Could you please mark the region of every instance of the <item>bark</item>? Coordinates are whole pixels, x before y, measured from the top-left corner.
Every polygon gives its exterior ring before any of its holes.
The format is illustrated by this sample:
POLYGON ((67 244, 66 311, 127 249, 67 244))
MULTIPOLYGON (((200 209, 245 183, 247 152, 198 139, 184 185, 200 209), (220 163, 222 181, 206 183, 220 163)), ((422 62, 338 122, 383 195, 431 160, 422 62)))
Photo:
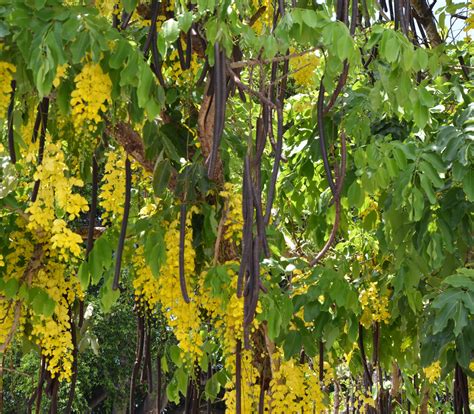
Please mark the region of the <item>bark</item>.
POLYGON ((443 41, 438 31, 436 23, 435 18, 429 6, 425 0, 411 0, 411 4, 417 16, 419 21, 423 27, 428 37, 431 47, 435 47, 441 44, 443 41))
POLYGON ((133 129, 131 125, 124 122, 119 122, 114 124, 108 123, 105 130, 106 134, 110 137, 115 139, 125 150, 133 158, 148 172, 153 172, 154 168, 154 163, 151 161, 146 159, 145 154, 145 150, 143 142, 139 134, 133 129))

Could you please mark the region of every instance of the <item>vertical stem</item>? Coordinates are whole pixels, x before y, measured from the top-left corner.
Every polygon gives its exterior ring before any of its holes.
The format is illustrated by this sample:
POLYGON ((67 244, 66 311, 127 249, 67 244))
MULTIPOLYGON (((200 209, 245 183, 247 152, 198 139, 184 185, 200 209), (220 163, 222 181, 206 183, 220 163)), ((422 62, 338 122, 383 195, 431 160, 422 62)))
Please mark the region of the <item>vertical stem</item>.
POLYGON ((137 334, 137 340, 136 357, 133 369, 130 383, 129 404, 129 409, 130 414, 134 414, 135 410, 134 392, 135 390, 136 379, 138 375, 142 359, 143 352, 145 327, 144 326, 144 317, 138 315, 137 334))
POLYGON ((161 397, 162 379, 161 362, 161 358, 159 354, 158 353, 157 360, 157 389, 156 406, 156 410, 157 414, 161 414, 161 397))

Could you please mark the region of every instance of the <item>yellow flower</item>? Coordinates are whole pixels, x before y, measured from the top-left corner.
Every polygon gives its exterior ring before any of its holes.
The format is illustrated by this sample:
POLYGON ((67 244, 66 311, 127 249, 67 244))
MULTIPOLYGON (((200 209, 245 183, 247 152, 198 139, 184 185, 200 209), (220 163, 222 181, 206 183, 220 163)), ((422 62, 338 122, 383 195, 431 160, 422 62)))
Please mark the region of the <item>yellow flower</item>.
POLYGON ((425 368, 423 368, 423 370, 429 382, 429 383, 433 383, 439 378, 441 374, 441 370, 440 361, 435 361, 429 366, 425 368))
POLYGON ((76 87, 71 94, 71 101, 73 122, 75 127, 80 130, 85 127, 92 132, 96 130, 97 124, 101 122, 101 113, 107 112, 107 104, 111 104, 111 97, 112 83, 109 75, 103 72, 100 64, 86 63, 79 74, 74 79, 76 87))
POLYGON ((16 71, 16 67, 8 62, 0 61, 0 119, 5 118, 7 114, 8 107, 10 103, 12 88, 13 73, 17 72, 16 71))

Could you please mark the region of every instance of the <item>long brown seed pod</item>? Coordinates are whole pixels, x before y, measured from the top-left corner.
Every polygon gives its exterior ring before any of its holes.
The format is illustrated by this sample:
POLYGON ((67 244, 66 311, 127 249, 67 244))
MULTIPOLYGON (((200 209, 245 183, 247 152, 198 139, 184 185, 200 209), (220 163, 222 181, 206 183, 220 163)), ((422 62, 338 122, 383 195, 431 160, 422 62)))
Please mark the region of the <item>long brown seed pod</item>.
POLYGON ((334 197, 336 193, 336 189, 331 170, 329 164, 326 145, 324 126, 324 95, 325 89, 321 80, 317 105, 318 119, 319 140, 321 153, 322 155, 325 172, 327 177, 329 186, 331 190, 334 197))
POLYGON ((13 111, 15 94, 16 86, 16 81, 12 79, 11 86, 11 94, 10 101, 7 113, 8 127, 8 142, 10 158, 11 161, 14 165, 16 162, 16 156, 14 143, 13 124, 13 111))
POLYGON ((324 109, 323 114, 325 115, 328 113, 335 103, 338 97, 346 83, 348 75, 349 67, 349 65, 347 59, 346 59, 343 64, 343 69, 338 79, 337 85, 336 86, 327 105, 324 109))
POLYGON ((126 234, 130 209, 131 196, 132 174, 131 167, 131 163, 127 155, 125 166, 125 172, 126 176, 125 185, 125 193, 124 210, 122 219, 121 230, 118 243, 116 254, 116 261, 114 278, 113 282, 112 289, 115 290, 119 287, 119 282, 121 270, 121 264, 126 234))
POLYGON ((187 69, 186 64, 186 62, 182 45, 181 40, 179 37, 177 41, 176 40, 176 45, 178 53, 179 60, 180 64, 181 70, 185 71, 187 69))
POLYGON ((33 131, 31 140, 34 144, 35 143, 38 135, 41 122, 42 115, 41 114, 41 103, 39 103, 38 106, 37 112, 34 125, 33 127, 33 131))
POLYGON ((204 64, 199 78, 196 83, 196 86, 200 86, 203 83, 206 76, 209 71, 209 64, 207 60, 207 58, 204 64))
POLYGON ((189 29, 186 35, 186 45, 185 60, 185 64, 187 70, 191 67, 192 49, 192 34, 191 29, 189 29))
POLYGON ((341 167, 339 176, 337 181, 334 195, 335 209, 335 217, 332 229, 328 240, 322 249, 310 263, 309 266, 314 266, 319 263, 329 250, 333 243, 334 243, 339 226, 341 211, 341 206, 340 197, 342 190, 345 176, 347 151, 346 144, 346 139, 345 134, 343 131, 341 134, 341 167))
POLYGON ((271 179, 268 191, 266 210, 264 220, 266 226, 270 220, 271 212, 275 191, 277 178, 278 176, 281 159, 283 142, 283 111, 280 103, 279 102, 276 109, 277 113, 277 141, 274 161, 271 179))
POLYGON ((250 276, 248 281, 249 291, 248 298, 247 296, 248 304, 244 320, 244 325, 249 326, 252 322, 254 318, 258 302, 260 287, 260 276, 259 247, 259 242, 257 238, 254 238, 253 242, 252 259, 250 270, 250 276))
POLYGON ((179 252, 179 275, 181 292, 184 300, 186 303, 190 303, 190 299, 188 295, 186 284, 185 273, 185 262, 184 258, 185 254, 185 245, 186 223, 186 204, 183 202, 180 207, 180 229, 179 252))
POLYGON ((359 15, 358 4, 358 0, 353 0, 352 3, 351 23, 350 28, 350 32, 351 36, 354 36, 358 21, 359 15))
MULTIPOLYGON (((39 108, 41 115, 41 128, 39 145, 37 161, 38 166, 42 164, 43 157, 44 153, 45 142, 46 136, 46 132, 48 120, 49 102, 49 98, 43 98, 42 102, 39 104, 39 108)), ((33 202, 35 202, 39 191, 40 181, 36 180, 32 191, 31 200, 33 202)))
POLYGON ((256 190, 253 184, 251 188, 252 192, 252 196, 256 214, 257 231, 258 233, 259 243, 262 247, 264 252, 265 257, 269 257, 270 255, 268 243, 266 236, 265 230, 265 226, 261 202, 261 197, 259 197, 256 190))
POLYGON ((225 76, 225 54, 221 49, 217 41, 214 46, 215 63, 214 68, 214 85, 215 107, 215 113, 212 149, 209 157, 208 170, 208 177, 212 179, 214 177, 216 162, 222 136, 225 118, 226 77, 225 76))
POLYGON ((157 37, 156 30, 153 36, 151 47, 153 64, 153 71, 159 82, 162 87, 166 87, 166 83, 163 76, 162 71, 162 63, 160 55, 157 46, 157 37))
POLYGON ((243 221, 242 254, 237 283, 237 296, 240 298, 243 292, 243 287, 244 277, 249 268, 249 263, 251 262, 252 252, 252 243, 253 236, 252 232, 253 220, 253 200, 251 187, 250 166, 250 161, 248 156, 246 156, 244 161, 243 184, 242 188, 243 194, 242 212, 243 216, 243 221))
POLYGON ((156 25, 158 14, 159 8, 159 4, 158 0, 152 0, 151 7, 151 22, 150 26, 144 46, 143 53, 147 54, 148 51, 156 34, 156 25))
POLYGON ((242 360, 241 356, 242 346, 241 340, 240 339, 236 341, 236 354, 235 352, 236 363, 236 414, 242 414, 242 387, 241 383, 242 379, 242 360))

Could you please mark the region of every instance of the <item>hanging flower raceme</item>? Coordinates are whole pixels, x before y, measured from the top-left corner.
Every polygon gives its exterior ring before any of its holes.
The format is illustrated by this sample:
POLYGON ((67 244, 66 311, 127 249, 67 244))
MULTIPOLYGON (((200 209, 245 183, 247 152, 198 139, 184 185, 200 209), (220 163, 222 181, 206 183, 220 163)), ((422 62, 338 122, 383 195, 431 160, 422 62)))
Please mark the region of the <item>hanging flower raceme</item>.
POLYGON ((8 107, 10 103, 12 88, 13 75, 16 71, 16 67, 10 63, 4 61, 0 61, 0 119, 6 118, 8 107))
MULTIPOLYGON (((291 58, 290 63, 290 68, 291 76, 295 82, 299 86, 307 86, 314 85, 314 75, 315 69, 319 66, 320 62, 319 58, 316 54, 316 52, 312 52, 291 58)), ((290 47, 290 53, 295 53, 295 49, 290 47)))
POLYGON ((71 94, 71 98, 72 114, 74 125, 79 130, 86 126, 92 132, 96 130, 98 125, 102 120, 102 113, 106 113, 107 105, 112 103, 111 97, 112 83, 108 74, 104 73, 100 65, 95 63, 86 63, 79 74, 74 79, 76 85, 75 89, 71 94))
POLYGON ((102 181, 101 191, 99 196, 100 200, 99 204, 104 210, 104 214, 101 216, 104 222, 110 221, 116 218, 121 219, 123 212, 123 208, 125 189, 125 166, 126 154, 122 149, 117 152, 115 151, 111 151, 107 153, 104 175, 102 181))
POLYGON ((38 241, 43 242, 49 241, 51 245, 49 247, 51 255, 58 256, 64 260, 77 258, 80 254, 82 238, 67 227, 64 218, 72 220, 88 210, 87 200, 79 194, 73 192, 73 187, 82 187, 83 183, 80 179, 66 176, 68 169, 64 161, 64 154, 59 143, 46 143, 43 162, 38 168, 33 178, 40 183, 37 199, 26 210, 29 215, 28 229, 38 237, 38 241), (56 216, 58 212, 64 215, 63 219, 56 216))
POLYGON ((46 358, 47 368, 53 378, 57 377, 60 381, 64 380, 69 381, 72 374, 73 350, 72 338, 70 328, 69 308, 77 297, 83 299, 83 294, 79 284, 75 278, 66 278, 67 270, 67 265, 50 260, 39 272, 32 285, 38 287, 45 291, 48 295, 55 303, 54 311, 51 315, 33 314, 32 319, 32 327, 30 338, 32 340, 40 346, 42 355, 46 358))
POLYGON ((146 263, 144 255, 144 247, 140 245, 136 251, 135 251, 132 259, 132 263, 135 271, 135 278, 133 281, 133 285, 135 292, 135 296, 137 301, 144 310, 153 311, 156 307, 159 301, 159 284, 158 279, 154 277, 150 268, 146 263))
POLYGON ((201 324, 197 300, 194 291, 192 277, 195 272, 195 251, 192 244, 193 238, 191 219, 192 215, 198 209, 192 208, 187 212, 186 223, 186 230, 184 252, 184 267, 187 289, 189 293, 190 303, 186 303, 183 298, 180 285, 179 268, 179 245, 180 235, 179 220, 177 219, 168 224, 165 236, 166 256, 166 262, 161 268, 158 280, 158 296, 169 325, 173 330, 184 357, 188 357, 189 362, 194 362, 194 360, 202 355, 202 348, 203 340, 200 334, 200 328, 201 324))
POLYGON ((388 310, 388 295, 381 295, 378 289, 376 282, 372 282, 367 289, 363 289, 359 295, 359 299, 363 312, 361 319, 361 323, 364 327, 369 328, 373 322, 379 322, 388 323, 390 319, 390 314, 388 310))
POLYGON ((53 85, 54 87, 58 87, 60 84, 62 79, 66 77, 67 71, 67 70, 69 66, 68 64, 62 64, 64 65, 59 65, 56 70, 56 75, 54 80, 53 81, 53 85))
POLYGON ((441 368, 440 361, 434 361, 430 366, 423 368, 423 372, 425 373, 427 380, 428 378, 429 383, 434 383, 441 375, 441 368))
POLYGON ((243 220, 242 209, 242 195, 240 191, 236 191, 235 186, 230 183, 225 183, 224 190, 219 193, 220 196, 224 198, 224 212, 226 220, 225 221, 225 228, 224 239, 235 239, 239 244, 242 237, 243 220))
POLYGON ((296 363, 294 359, 287 360, 283 360, 281 353, 277 352, 272 358, 279 360, 277 365, 270 383, 270 388, 269 405, 272 409, 272 413, 278 414, 308 412, 310 413, 317 412, 323 412, 325 407, 323 401, 323 394, 320 387, 318 375, 307 363, 301 364, 296 363))

